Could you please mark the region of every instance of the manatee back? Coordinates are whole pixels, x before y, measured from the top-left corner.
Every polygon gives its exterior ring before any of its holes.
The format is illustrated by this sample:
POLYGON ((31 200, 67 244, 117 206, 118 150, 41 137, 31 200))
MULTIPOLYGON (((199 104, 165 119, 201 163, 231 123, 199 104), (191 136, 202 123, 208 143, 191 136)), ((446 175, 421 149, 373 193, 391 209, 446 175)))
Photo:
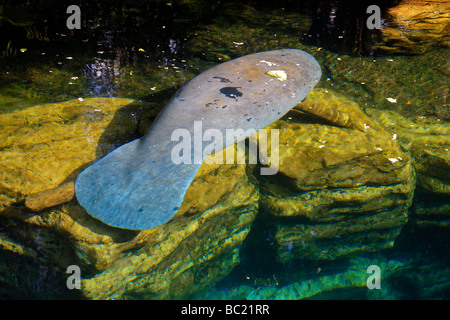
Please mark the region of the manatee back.
POLYGON ((321 78, 321 68, 317 61, 309 54, 303 51, 295 49, 283 49, 252 54, 241 57, 218 65, 203 72, 185 84, 172 99, 160 115, 152 130, 148 132, 147 136, 155 135, 155 131, 165 132, 164 128, 184 128, 192 131, 194 121, 201 121, 203 130, 216 129, 223 131, 227 129, 239 128, 245 130, 251 128, 258 130, 267 126, 280 118, 298 103, 305 99, 308 94, 321 78))
MULTIPOLYGON (((76 181, 75 188, 78 201, 90 214, 109 225, 129 229, 144 229, 153 228, 170 220, 176 213, 191 182, 195 176, 201 164, 195 161, 195 157, 203 157, 202 151, 208 142, 202 142, 200 147, 191 140, 191 159, 189 163, 175 164, 172 158, 172 151, 179 141, 172 141, 172 135, 175 130, 182 129, 194 138, 209 129, 216 129, 225 136, 228 129, 258 130, 267 126, 280 118, 299 102, 303 100, 321 77, 320 66, 314 58, 304 51, 293 49, 285 49, 252 54, 220 64, 202 73, 191 80, 179 90, 163 110, 145 136, 119 147, 81 172, 76 181), (194 122, 201 123, 202 132, 195 132, 194 122)), ((234 142, 223 139, 223 149, 234 142)), ((246 134, 237 139, 245 139, 246 134)))

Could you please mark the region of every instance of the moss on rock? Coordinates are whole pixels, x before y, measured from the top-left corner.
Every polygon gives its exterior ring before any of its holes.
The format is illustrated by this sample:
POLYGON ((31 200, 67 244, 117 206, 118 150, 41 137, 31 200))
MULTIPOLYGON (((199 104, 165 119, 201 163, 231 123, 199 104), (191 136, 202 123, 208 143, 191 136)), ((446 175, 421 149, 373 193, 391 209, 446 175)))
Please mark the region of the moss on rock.
POLYGON ((283 263, 297 258, 332 259, 355 252, 365 252, 391 247, 394 240, 407 220, 407 209, 411 205, 415 184, 415 175, 409 155, 403 152, 391 133, 385 130, 361 111, 356 103, 345 97, 324 89, 315 89, 304 103, 321 103, 331 107, 338 107, 340 111, 349 114, 352 121, 360 123, 366 132, 351 128, 337 127, 332 125, 311 121, 300 123, 290 114, 270 127, 280 129, 280 152, 279 172, 274 176, 262 176, 262 194, 260 203, 261 209, 273 216, 276 227, 275 236, 278 246, 278 259, 283 263))
MULTIPOLYGON (((0 162, 6 170, 2 170, 2 211, 0 215, 1 224, 8 230, 0 235, 1 248, 7 253, 3 262, 7 266, 22 264, 30 265, 30 259, 39 264, 46 264, 57 276, 60 288, 48 288, 47 296, 52 298, 52 291, 63 293, 67 267, 74 264, 81 268, 82 288, 78 293, 81 297, 94 299, 135 298, 157 299, 162 298, 187 298, 190 294, 211 286, 225 276, 239 261, 239 248, 246 236, 257 213, 259 195, 255 184, 251 183, 245 165, 203 165, 188 190, 177 216, 168 223, 151 230, 137 232, 112 228, 93 218, 74 201, 46 209, 37 214, 24 207, 21 202, 27 195, 53 188, 64 182, 73 180, 79 171, 94 160, 136 136, 153 105, 141 103, 127 99, 103 99, 97 98, 38 106, 15 112, 0 115, 0 124, 4 126, 0 162)), ((1 283, 8 287, 15 287, 16 277, 3 270, 1 283)), ((34 268, 25 268, 21 277, 35 278, 34 268)), ((23 290, 26 297, 35 294, 31 285, 23 290)))

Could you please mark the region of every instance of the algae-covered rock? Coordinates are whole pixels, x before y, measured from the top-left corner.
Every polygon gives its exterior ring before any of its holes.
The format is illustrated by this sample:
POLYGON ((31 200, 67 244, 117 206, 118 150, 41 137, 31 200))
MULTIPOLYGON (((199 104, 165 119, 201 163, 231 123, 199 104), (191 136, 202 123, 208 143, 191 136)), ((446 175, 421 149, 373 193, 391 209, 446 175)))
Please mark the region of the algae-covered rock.
POLYGON ((196 27, 189 31, 189 39, 186 44, 187 51, 191 52, 204 59, 214 61, 225 61, 230 57, 238 57, 246 54, 269 50, 285 48, 295 48, 304 49, 305 46, 299 43, 299 36, 308 31, 311 26, 312 22, 310 15, 278 9, 272 11, 266 10, 258 10, 246 4, 237 2, 227 3, 225 2, 220 4, 216 9, 216 14, 210 24, 196 26, 196 27))
POLYGON ((420 299, 424 300, 448 297, 448 290, 450 283, 450 271, 437 256, 445 254, 445 249, 435 252, 436 255, 421 250, 423 238, 418 238, 414 244, 416 251, 397 251, 391 254, 376 253, 359 256, 326 264, 321 263, 319 268, 313 272, 305 272, 305 267, 292 270, 284 279, 270 285, 252 285, 242 282, 229 288, 225 283, 222 287, 215 287, 197 298, 201 299, 240 300, 297 300, 302 299, 325 300, 405 300, 420 299), (378 267, 380 276, 379 289, 369 289, 368 285, 376 284, 374 277, 375 273, 372 268, 378 267))
POLYGON ((405 117, 394 111, 383 110, 379 110, 372 108, 367 109, 368 114, 378 121, 397 137, 410 152, 412 157, 412 160, 417 172, 418 184, 426 190, 438 194, 450 194, 450 127, 447 121, 432 116, 428 117, 423 116, 419 117, 405 117))
MULTIPOLYGON (((47 282, 47 297, 53 297, 54 292, 67 293, 65 281, 67 266, 76 265, 81 269, 81 289, 76 292, 80 297, 93 299, 186 298, 208 288, 228 274, 239 262, 240 247, 247 235, 260 207, 266 215, 259 216, 273 226, 278 260, 283 263, 300 258, 319 259, 335 259, 356 252, 376 251, 391 246, 407 219, 406 210, 411 203, 415 180, 411 157, 400 149, 396 136, 363 113, 354 101, 325 89, 315 89, 298 111, 293 111, 270 127, 280 129, 279 172, 274 176, 259 176, 261 193, 246 165, 203 165, 188 190, 177 216, 168 223, 151 230, 139 232, 111 228, 90 216, 74 201, 61 205, 49 197, 50 208, 39 201, 46 190, 60 186, 64 189, 83 167, 121 144, 142 134, 160 107, 125 99, 86 99, 36 107, 1 115, 0 119, 5 131, 0 159, 6 170, 2 170, 2 209, 0 221, 5 230, 0 237, 2 252, 2 285, 15 289, 18 275, 12 276, 7 270, 24 264, 22 276, 37 279, 36 266, 45 266, 55 280, 47 282), (27 207, 43 210, 37 214, 21 204, 27 197, 36 201, 27 207), (313 108, 316 115, 305 114, 313 108)), ((33 297, 37 294, 33 288, 24 286, 21 292, 33 297)))
MULTIPOLYGON (((80 297, 96 299, 129 298, 184 298, 219 281, 239 262, 239 249, 257 213, 258 201, 257 187, 249 181, 246 165, 203 165, 189 188, 177 216, 170 222, 154 229, 138 232, 112 228, 93 218, 74 201, 45 209, 37 214, 20 204, 27 195, 42 192, 33 199, 40 199, 45 190, 56 187, 65 181, 71 181, 84 166, 137 135, 145 117, 151 118, 155 107, 126 99, 85 99, 85 100, 38 106, 0 116, 1 123, 4 128, 0 156, 2 168, 2 209, 0 223, 5 231, 0 234, 0 247, 2 251, 1 285, 22 292, 23 296, 36 297, 37 294, 51 298, 58 293, 63 295, 69 292, 65 286, 66 270, 70 265, 79 265, 81 273, 81 289, 76 292, 80 297), (38 280, 37 266, 44 266, 56 281, 50 281, 37 292, 31 283, 38 280), (12 274, 8 270, 24 265, 21 274, 12 274), (18 281, 29 284, 16 289, 18 281)), ((40 201, 28 207, 42 209, 40 201)))
POLYGON ((448 196, 450 192, 450 127, 447 121, 433 116, 409 117, 404 117, 395 111, 379 110, 372 108, 366 110, 372 117, 376 119, 390 131, 397 136, 399 140, 409 152, 417 174, 417 183, 416 200, 411 210, 414 216, 415 221, 418 226, 423 227, 431 226, 438 227, 446 227, 450 226, 450 205, 448 196))
POLYGON ((431 230, 432 233, 437 239, 440 232, 444 237, 449 234, 450 220, 450 200, 448 196, 438 196, 434 194, 424 193, 419 195, 411 208, 412 215, 415 220, 415 226, 419 229, 431 230))
POLYGON ((405 116, 424 116, 432 114, 442 118, 450 119, 448 99, 448 72, 450 57, 450 49, 438 49, 421 55, 413 56, 357 57, 344 56, 322 50, 325 59, 321 65, 330 72, 329 78, 323 81, 326 86, 338 92, 344 92, 355 100, 363 108, 367 107, 397 111, 405 116))
POLYGON ((420 54, 440 46, 445 47, 450 47, 450 2, 443 0, 403 0, 387 11, 389 23, 388 26, 383 27, 381 31, 382 37, 382 44, 378 45, 377 48, 390 53, 420 54))
POLYGON ((189 213, 183 212, 171 222, 148 232, 143 232, 136 237, 135 241, 144 242, 144 245, 138 245, 130 252, 124 253, 107 269, 91 278, 83 280, 82 284, 89 298, 132 298, 173 299, 186 298, 194 293, 207 289, 227 275, 239 262, 239 248, 245 238, 256 215, 258 194, 247 179, 244 166, 217 166, 212 168, 206 165, 196 177, 196 181, 189 188, 187 194, 189 198, 183 205, 190 208, 189 213), (212 196, 215 201, 207 209, 202 209, 203 201, 212 196), (209 171, 214 171, 212 178, 209 171))
POLYGON ((75 196, 75 192, 74 181, 69 182, 65 183, 60 186, 53 189, 46 190, 35 193, 28 196, 25 201, 25 206, 29 209, 33 211, 38 212, 48 208, 54 207, 58 205, 63 204, 72 200, 75 196))
MULTIPOLYGON (((328 270, 317 273, 313 276, 306 277, 293 274, 290 277, 290 282, 286 284, 280 284, 269 286, 256 286, 242 285, 231 290, 212 289, 203 297, 206 299, 230 299, 253 300, 286 300, 313 299, 346 299, 345 291, 348 290, 350 294, 354 295, 356 299, 364 299, 371 298, 373 290, 367 290, 367 278, 371 275, 366 272, 368 266, 374 264, 374 259, 370 259, 363 257, 356 257, 351 259, 346 267, 341 267, 337 270, 328 270), (357 290, 361 288, 366 290, 357 290)), ((376 261, 377 265, 380 269, 384 280, 392 274, 407 264, 394 260, 385 261, 381 260, 376 261)), ((386 295, 386 290, 382 293, 386 295)))
POLYGON ((75 176, 85 165, 104 155, 119 145, 135 137, 137 130, 137 123, 136 114, 140 113, 145 104, 133 102, 133 100, 121 98, 104 99, 100 98, 90 98, 51 104, 47 104, 8 113, 0 114, 0 125, 2 129, 0 133, 0 164, 2 168, 0 172, 0 211, 12 203, 22 200, 25 196, 56 187, 71 176, 75 176), (116 124, 105 129, 112 122, 116 124), (121 108, 127 110, 116 113, 121 108))
POLYGON ((296 258, 331 259, 354 252, 378 250, 392 245, 402 226, 407 220, 406 210, 411 204, 415 182, 414 170, 409 155, 402 151, 395 137, 362 112, 356 103, 344 97, 323 89, 316 89, 307 97, 306 104, 323 104, 347 114, 356 127, 339 127, 331 124, 309 120, 302 124, 293 112, 270 127, 280 129, 279 152, 279 172, 274 177, 262 176, 262 192, 260 204, 261 209, 273 216, 276 227, 274 237, 278 245, 278 257, 281 262, 287 262, 296 258))

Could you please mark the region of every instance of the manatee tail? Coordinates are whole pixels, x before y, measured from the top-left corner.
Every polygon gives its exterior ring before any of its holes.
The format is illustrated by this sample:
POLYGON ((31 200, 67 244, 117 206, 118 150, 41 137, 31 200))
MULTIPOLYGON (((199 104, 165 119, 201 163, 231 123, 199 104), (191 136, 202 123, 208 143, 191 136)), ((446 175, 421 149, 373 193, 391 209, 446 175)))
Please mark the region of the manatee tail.
POLYGON ((141 140, 137 139, 118 148, 93 164, 81 172, 76 180, 75 187, 76 196, 79 202, 91 215, 109 225, 127 229, 149 229, 165 223, 175 215, 191 182, 195 176, 200 166, 199 164, 175 164, 171 161, 170 152, 156 148, 148 150, 141 140))

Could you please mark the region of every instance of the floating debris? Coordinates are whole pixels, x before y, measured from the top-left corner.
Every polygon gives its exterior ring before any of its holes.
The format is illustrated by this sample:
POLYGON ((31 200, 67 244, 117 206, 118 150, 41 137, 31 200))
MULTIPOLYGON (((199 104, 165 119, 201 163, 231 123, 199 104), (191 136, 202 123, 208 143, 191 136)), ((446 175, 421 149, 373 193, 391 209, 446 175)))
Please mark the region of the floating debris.
POLYGON ((287 79, 287 75, 285 71, 281 70, 270 70, 272 71, 267 71, 265 74, 277 79, 280 81, 285 81, 287 79))

